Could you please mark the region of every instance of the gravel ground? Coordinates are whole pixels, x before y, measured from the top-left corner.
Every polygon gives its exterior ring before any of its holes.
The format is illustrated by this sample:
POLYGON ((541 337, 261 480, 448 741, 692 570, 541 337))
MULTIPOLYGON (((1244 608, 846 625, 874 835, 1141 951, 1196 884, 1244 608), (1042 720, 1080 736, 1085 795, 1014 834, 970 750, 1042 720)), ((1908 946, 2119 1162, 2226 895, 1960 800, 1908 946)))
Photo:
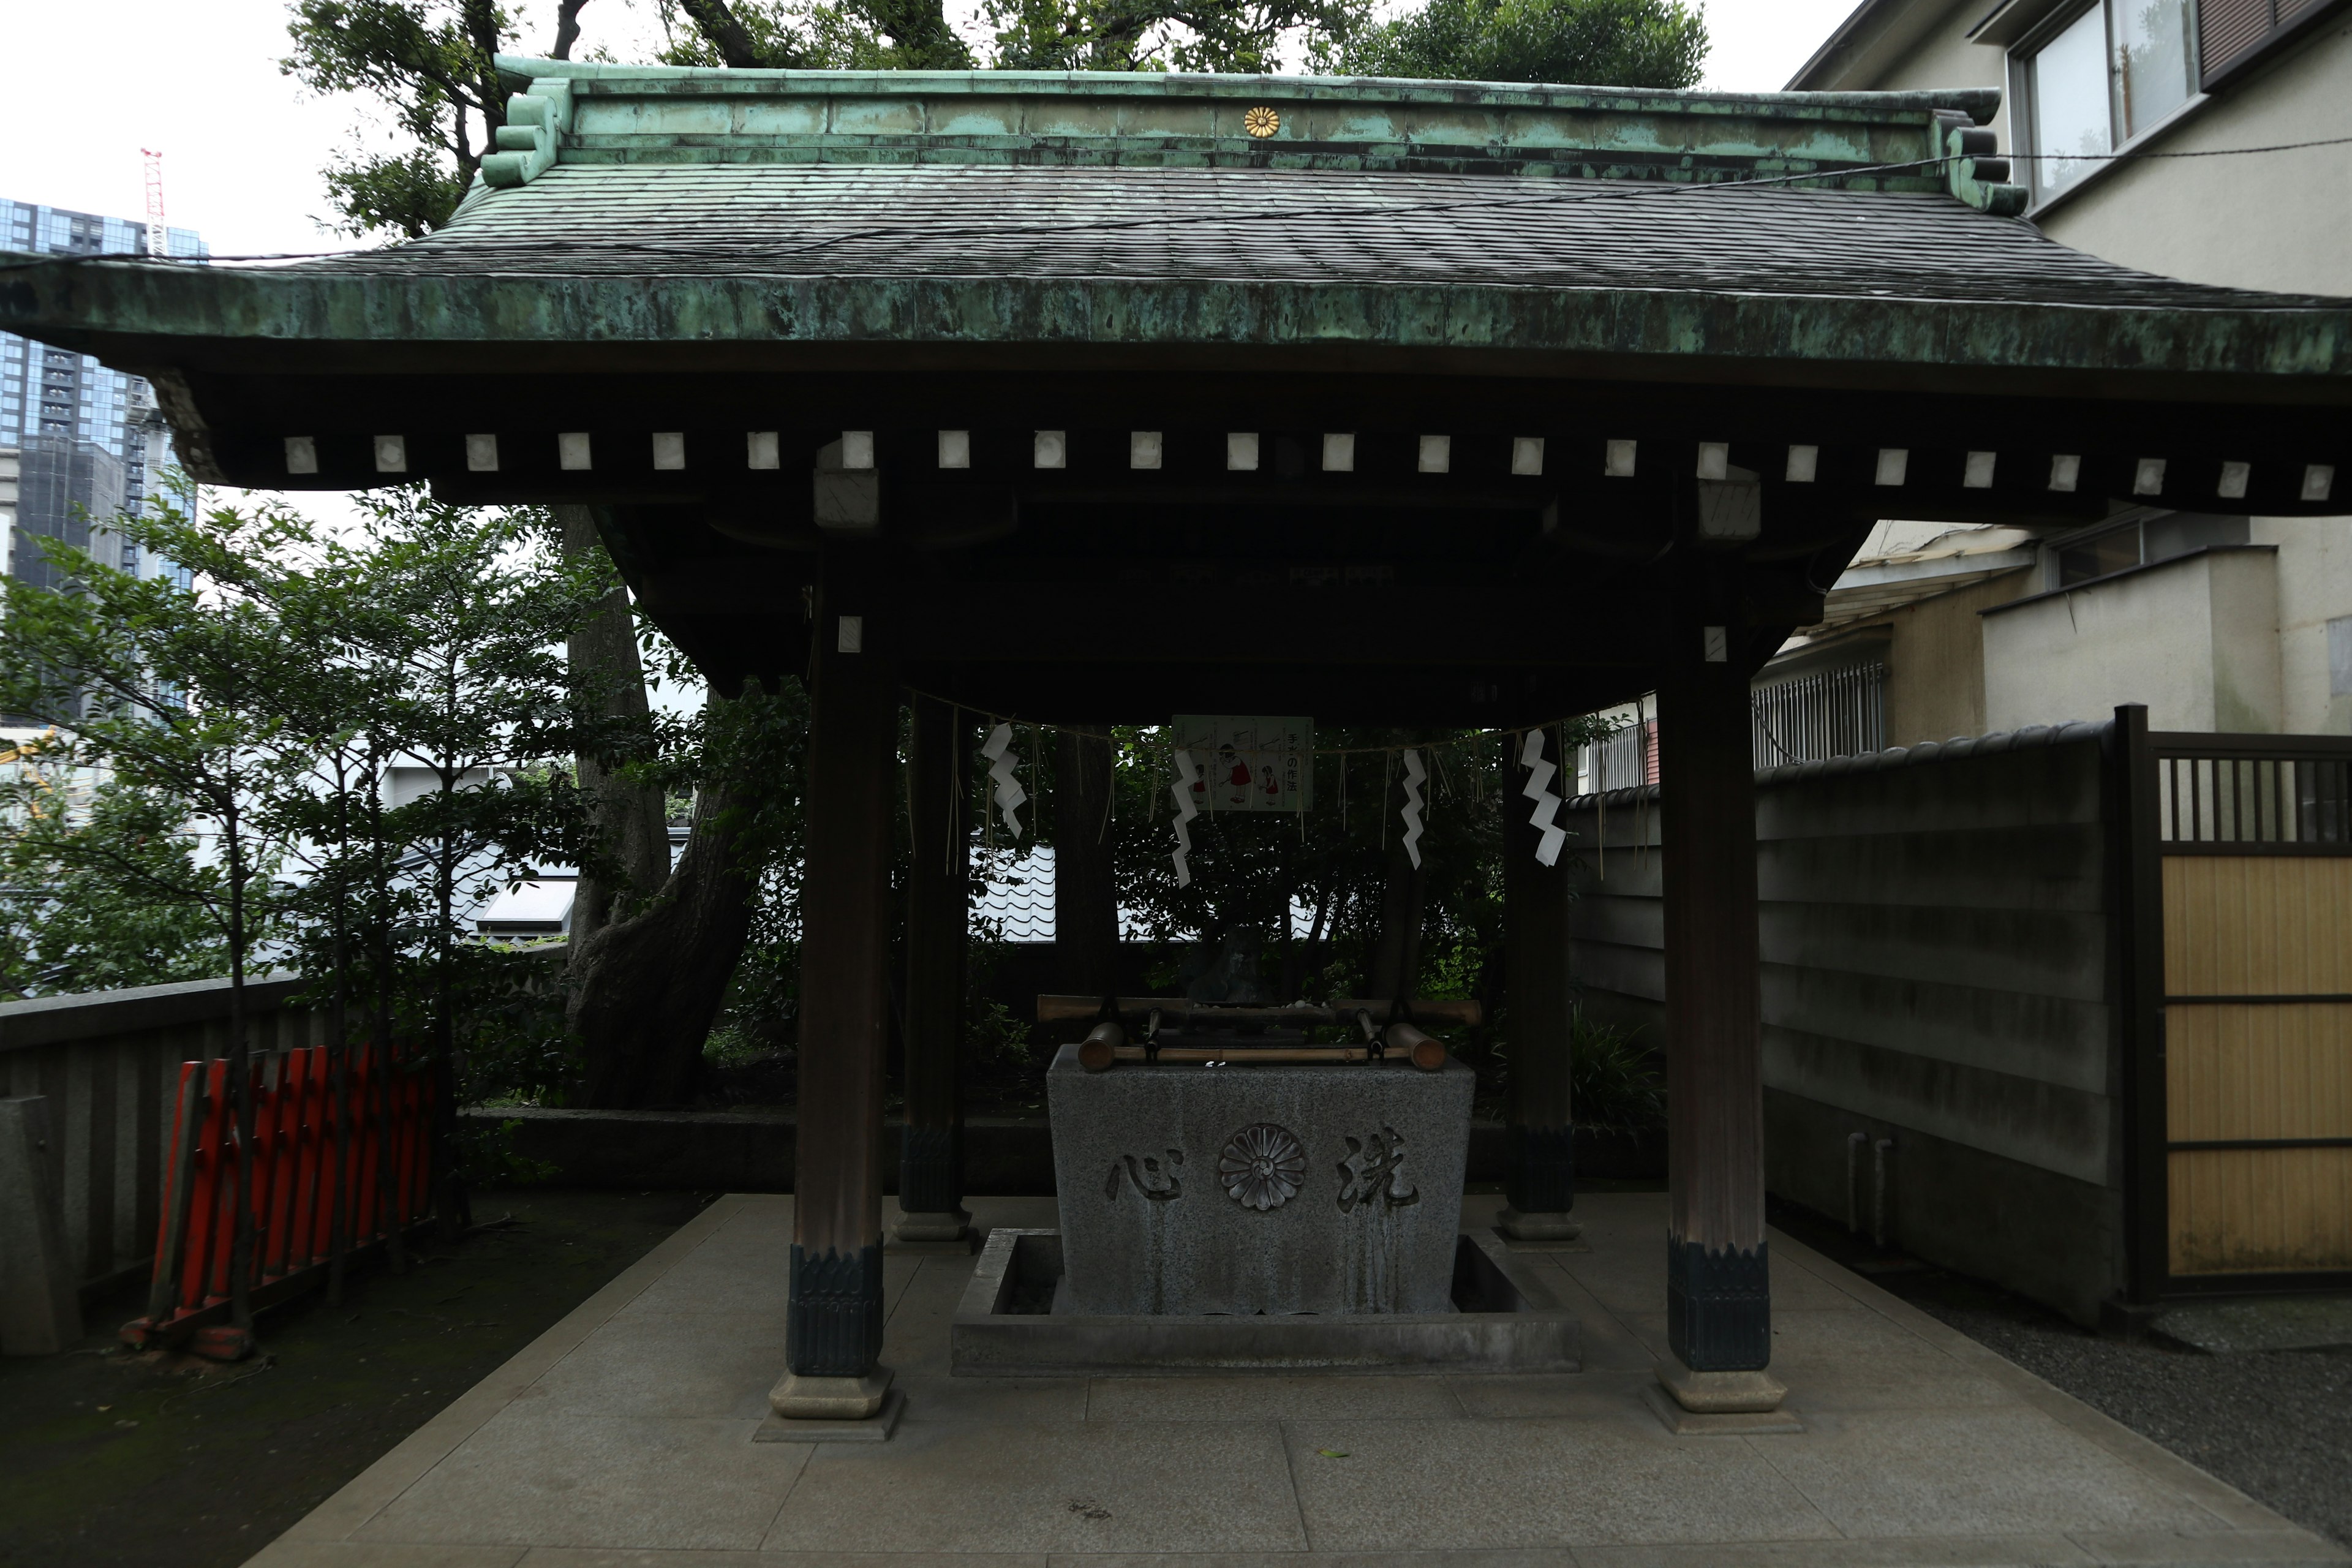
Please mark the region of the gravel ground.
POLYGON ((2159 1342, 2127 1343, 2100 1337, 2032 1302, 1983 1283, 1856 1246, 1834 1223, 1775 1205, 1772 1223, 2071 1394, 2208 1471, 2307 1529, 2352 1547, 2352 1346, 2213 1354, 2159 1342))

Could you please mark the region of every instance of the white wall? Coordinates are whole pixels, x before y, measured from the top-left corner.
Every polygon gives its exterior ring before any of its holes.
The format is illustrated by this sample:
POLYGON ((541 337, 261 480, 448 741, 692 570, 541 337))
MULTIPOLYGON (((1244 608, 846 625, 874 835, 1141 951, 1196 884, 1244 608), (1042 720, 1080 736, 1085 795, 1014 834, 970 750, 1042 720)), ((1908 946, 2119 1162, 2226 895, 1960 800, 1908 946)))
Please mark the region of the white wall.
POLYGON ((2285 731, 2295 733, 2352 735, 2352 693, 2338 695, 2331 691, 2328 620, 2352 616, 2352 518, 2294 519, 2254 518, 2250 525, 2252 542, 2277 546, 2280 655, 2285 731))
POLYGON ((2283 721, 2279 627, 2282 554, 2270 548, 2219 549, 2186 556, 2093 586, 2040 596, 1983 616, 1987 730, 1996 731, 2099 717, 2126 702, 2146 703, 2154 730, 2277 733, 2283 721))
MULTIPOLYGON (((2352 295, 2352 163, 2342 145, 2288 152, 2198 158, 2163 158, 2126 163, 2035 220, 2052 238, 2127 266, 2200 282, 2263 289, 2352 295)), ((2352 136, 2352 16, 2336 19, 2262 71, 2238 79, 2150 146, 2166 153, 2261 146, 2352 136)))

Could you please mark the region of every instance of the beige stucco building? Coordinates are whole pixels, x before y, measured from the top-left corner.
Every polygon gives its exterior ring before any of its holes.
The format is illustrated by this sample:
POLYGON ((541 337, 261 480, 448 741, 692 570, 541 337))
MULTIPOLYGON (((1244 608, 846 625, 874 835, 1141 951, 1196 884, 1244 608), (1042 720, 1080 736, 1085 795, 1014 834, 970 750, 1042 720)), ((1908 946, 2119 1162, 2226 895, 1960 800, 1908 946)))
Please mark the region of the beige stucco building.
MULTIPOLYGON (((2022 218, 2061 241, 2138 269, 2204 282, 2296 293, 2352 294, 2352 5, 2254 0, 1864 0, 1788 85, 1806 90, 2000 86, 2005 97, 1995 128, 2032 201, 2022 218)), ((2294 520, 2177 512, 2158 503, 2121 510, 2093 526, 1973 528, 1959 520, 1884 523, 1830 596, 1829 616, 1759 676, 1758 689, 1865 669, 1883 698, 1881 745, 1898 745, 2108 714, 2119 702, 2146 702, 2158 730, 2352 734, 2352 519, 2294 520)), ((1759 755, 1777 749, 1760 703, 1759 755)))

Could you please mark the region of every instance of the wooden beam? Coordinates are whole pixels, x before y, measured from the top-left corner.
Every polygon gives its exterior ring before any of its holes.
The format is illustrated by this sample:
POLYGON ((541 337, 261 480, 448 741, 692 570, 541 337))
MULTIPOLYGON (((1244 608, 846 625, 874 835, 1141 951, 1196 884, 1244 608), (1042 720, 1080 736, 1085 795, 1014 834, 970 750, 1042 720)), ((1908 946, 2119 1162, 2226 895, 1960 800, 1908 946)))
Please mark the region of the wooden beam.
POLYGON ((905 1117, 898 1179, 899 1207, 910 1217, 898 1234, 907 1240, 950 1240, 963 1233, 970 1216, 962 1209, 959 1065, 963 1037, 970 880, 967 844, 971 780, 961 761, 970 754, 970 725, 936 700, 916 698, 911 706, 906 802, 909 831, 909 862, 906 894, 905 1117))
POLYGON ((1759 971, 1751 721, 1747 670, 1718 653, 1737 584, 1687 584, 1688 599, 1672 628, 1678 645, 1660 680, 1659 720, 1669 1120, 1668 1343, 1684 1367, 1699 1373, 1761 1371, 1771 1353, 1763 1177, 1759 971))
MULTIPOLYGON (((1542 770, 1525 767, 1516 747, 1501 768, 1506 959, 1510 1016, 1510 1100, 1507 1116, 1507 1230, 1533 1238, 1565 1228, 1562 1217, 1574 1206, 1570 1038, 1574 1010, 1567 923, 1574 847, 1561 845, 1554 864, 1546 868, 1537 857, 1543 837, 1532 822, 1537 804, 1524 790, 1542 770)), ((1540 760, 1553 768, 1546 782, 1548 793, 1557 797, 1573 789, 1572 760, 1560 756, 1557 731, 1533 732, 1540 742, 1540 760)))
POLYGON ((799 1133, 787 1329, 787 1365, 792 1378, 869 1379, 880 1350, 884 1316, 880 1227, 882 1128, 887 1016, 886 994, 892 813, 897 805, 898 691, 885 596, 877 591, 871 547, 835 544, 824 556, 812 647, 805 797, 807 849, 803 883, 799 1071, 799 1133))

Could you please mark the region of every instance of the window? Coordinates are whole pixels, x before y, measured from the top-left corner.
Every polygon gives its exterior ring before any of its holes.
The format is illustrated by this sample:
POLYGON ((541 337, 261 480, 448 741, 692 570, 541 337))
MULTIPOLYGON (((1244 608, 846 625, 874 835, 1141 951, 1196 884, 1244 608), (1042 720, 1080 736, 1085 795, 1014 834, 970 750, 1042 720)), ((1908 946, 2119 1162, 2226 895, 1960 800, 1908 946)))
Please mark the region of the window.
POLYGON ((2189 0, 2103 0, 2064 17, 2021 54, 2022 84, 2032 163, 2032 188, 2037 202, 2054 196, 2098 166, 2099 158, 2144 133, 2189 100, 2192 93, 2189 0))
POLYGON ((2208 90, 2271 56, 2274 47, 2318 24, 2332 8, 2321 0, 2199 0, 2197 20, 2201 88, 2208 90))
POLYGON ((2057 559, 2058 581, 2055 586, 2063 588, 2139 565, 2142 561, 2142 530, 2137 521, 2126 526, 2061 546, 2057 559))

